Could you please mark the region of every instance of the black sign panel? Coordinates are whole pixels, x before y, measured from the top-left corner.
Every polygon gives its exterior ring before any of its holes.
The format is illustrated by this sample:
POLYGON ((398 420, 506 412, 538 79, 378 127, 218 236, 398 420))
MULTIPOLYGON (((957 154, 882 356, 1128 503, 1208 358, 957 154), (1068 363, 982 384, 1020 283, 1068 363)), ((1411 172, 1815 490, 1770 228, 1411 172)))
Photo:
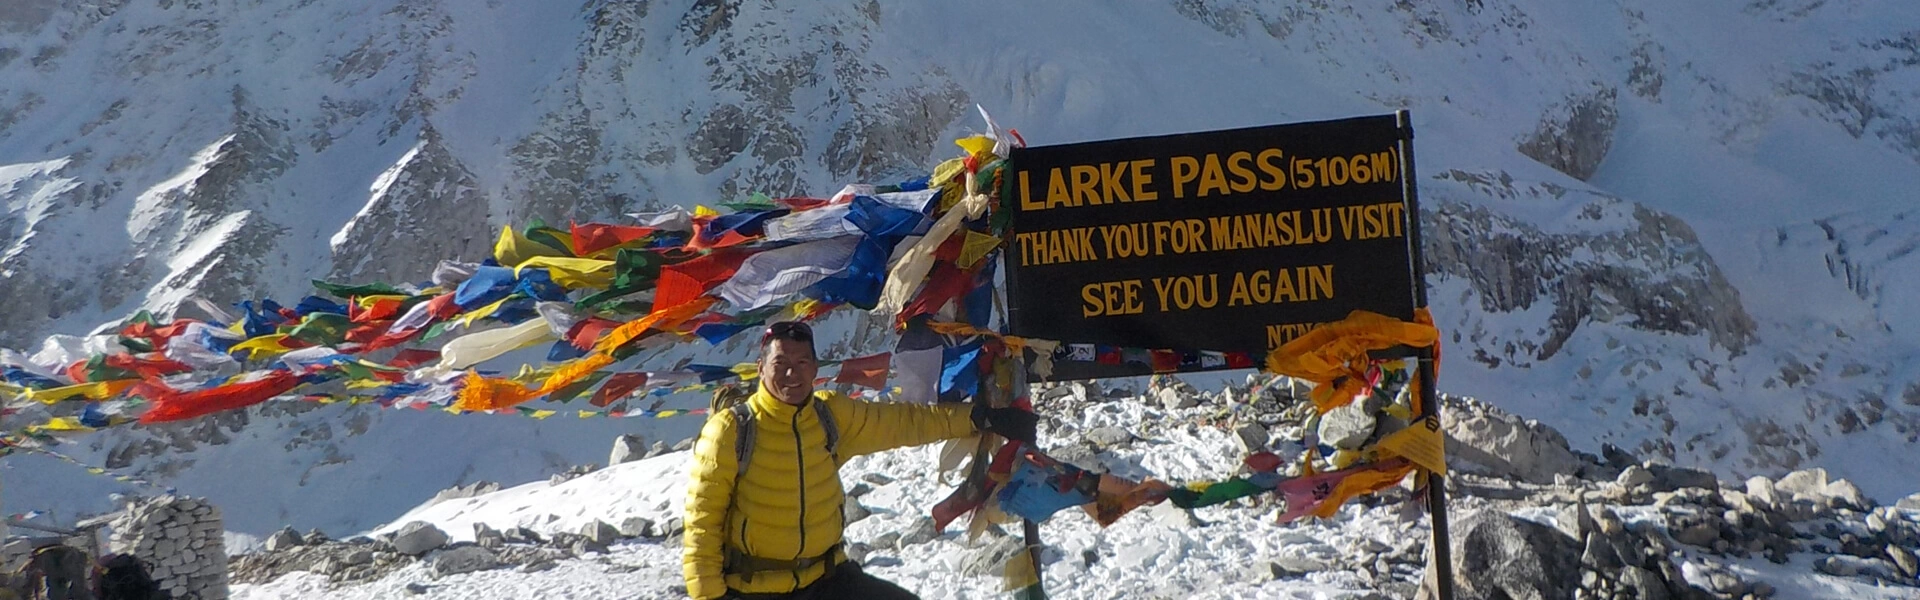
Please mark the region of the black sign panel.
MULTIPOLYGON (((1418 221, 1409 212, 1402 163, 1411 147, 1393 115, 1331 121, 1028 148, 1013 150, 1008 205, 1014 208, 1012 245, 1007 250, 1011 334, 1035 338, 1135 348, 1250 352, 1259 355, 1319 325, 1344 318, 1357 308, 1411 320, 1415 304, 1410 236, 1418 221)), ((1056 380, 1145 372, 1139 367, 1057 363, 1056 380)))

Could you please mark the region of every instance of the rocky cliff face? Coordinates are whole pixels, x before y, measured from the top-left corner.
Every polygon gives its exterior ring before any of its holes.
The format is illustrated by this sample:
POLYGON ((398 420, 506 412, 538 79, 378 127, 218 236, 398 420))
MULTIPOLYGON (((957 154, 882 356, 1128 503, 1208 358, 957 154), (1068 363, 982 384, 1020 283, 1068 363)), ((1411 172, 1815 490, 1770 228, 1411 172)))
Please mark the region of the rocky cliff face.
MULTIPOLYGON (((1038 144, 1188 131, 1411 109, 1416 115, 1431 298, 1447 338, 1443 385, 1559 427, 1588 452, 1605 444, 1743 475, 1817 464, 1864 470, 1920 433, 1920 316, 1906 305, 1920 232, 1905 201, 1920 181, 1915 35, 1905 3, 1757 2, 1725 7, 1497 1, 1278 4, 1231 0, 1183 0, 1142 7, 851 3, 804 7, 734 0, 592 1, 561 7, 442 0, 65 2, 25 0, 0 5, 0 348, 36 349, 49 334, 80 334, 143 309, 172 314, 191 302, 300 297, 311 279, 421 281, 439 260, 482 258, 501 224, 618 218, 626 212, 747 197, 831 194, 843 184, 903 178, 953 153, 946 140, 977 125, 976 102, 1038 144)), ((309 436, 343 414, 327 410, 267 418, 317 452, 296 468, 295 486, 339 476, 356 452, 426 430, 463 449, 481 444, 466 427, 383 417, 309 436)), ((208 443, 255 436, 264 413, 99 440, 93 457, 164 475, 224 459, 208 443)), ((554 450, 488 476, 526 480, 559 463, 554 450)), ((874 345, 873 331, 853 326, 843 344, 874 345)))

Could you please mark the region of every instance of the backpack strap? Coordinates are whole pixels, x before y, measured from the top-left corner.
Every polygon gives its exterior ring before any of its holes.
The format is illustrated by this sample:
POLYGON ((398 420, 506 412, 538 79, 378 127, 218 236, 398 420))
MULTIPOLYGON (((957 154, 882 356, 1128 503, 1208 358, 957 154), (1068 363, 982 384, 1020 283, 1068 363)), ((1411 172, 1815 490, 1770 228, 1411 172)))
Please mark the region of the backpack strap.
POLYGON ((817 419, 822 429, 826 439, 826 449, 836 462, 840 462, 837 450, 840 434, 835 417, 825 401, 815 397, 811 403, 815 410, 817 419))
POLYGON ((736 431, 736 445, 737 464, 736 483, 746 473, 755 445, 756 431, 755 422, 750 405, 745 402, 740 402, 728 408, 733 414, 736 431))
MULTIPOLYGON (((728 410, 733 414, 736 430, 736 448, 737 463, 736 482, 746 473, 754 448, 756 440, 755 420, 749 403, 741 402, 731 406, 728 410)), ((825 401, 816 398, 811 402, 826 439, 826 449, 838 464, 840 458, 837 451, 840 435, 836 419, 825 401)))

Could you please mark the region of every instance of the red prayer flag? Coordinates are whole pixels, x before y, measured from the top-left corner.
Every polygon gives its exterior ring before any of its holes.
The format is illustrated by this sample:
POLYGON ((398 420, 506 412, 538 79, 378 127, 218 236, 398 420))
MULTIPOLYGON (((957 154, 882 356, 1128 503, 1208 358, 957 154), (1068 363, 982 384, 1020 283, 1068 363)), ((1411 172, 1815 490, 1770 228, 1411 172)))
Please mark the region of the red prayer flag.
POLYGON ((64 371, 69 380, 77 384, 90 382, 87 374, 88 360, 79 360, 67 366, 64 371))
POLYGON ((153 402, 153 408, 140 417, 140 422, 147 424, 182 420, 222 411, 247 407, 287 392, 300 384, 300 378, 289 371, 273 371, 268 376, 254 381, 225 385, 207 389, 182 392, 154 383, 142 383, 135 392, 153 402))
MULTIPOLYGON (((428 311, 435 320, 443 320, 459 314, 462 309, 455 301, 455 293, 447 292, 428 300, 428 311)), ((424 325, 421 330, 427 329, 424 325)))
POLYGON ((903 324, 914 315, 936 313, 955 298, 964 295, 973 289, 974 275, 971 270, 962 270, 956 267, 949 261, 942 261, 935 264, 926 284, 919 292, 903 309, 897 318, 898 323, 903 324))
POLYGON ((596 407, 605 407, 622 398, 644 385, 648 379, 648 375, 643 372, 623 372, 610 375, 603 386, 596 391, 590 400, 590 404, 596 407))
POLYGON ((391 325, 391 320, 382 320, 365 324, 349 330, 344 336, 344 341, 362 344, 370 344, 385 334, 391 325))
POLYGON ((657 312, 693 301, 733 276, 743 261, 754 252, 740 249, 722 249, 688 261, 664 267, 657 282, 653 310, 657 312))
POLYGON ((399 309, 403 303, 403 299, 388 297, 374 299, 366 308, 359 308, 357 301, 349 303, 350 313, 350 321, 356 323, 367 323, 389 319, 399 316, 399 309))
POLYGON ((1251 355, 1246 352, 1228 352, 1224 354, 1227 367, 1232 369, 1247 368, 1252 368, 1256 365, 1251 355))
POLYGON ((654 232, 656 228, 646 227, 591 223, 583 225, 571 223, 571 234, 575 247, 576 255, 584 256, 645 238, 654 232))
POLYGON ((583 351, 588 351, 593 349, 598 341, 610 331, 623 323, 599 317, 589 317, 575 323, 566 336, 567 341, 574 347, 583 351))
POLYGON ((134 372, 144 379, 155 379, 173 374, 189 372, 193 370, 190 366, 161 356, 155 357, 140 357, 130 354, 109 354, 104 361, 107 366, 134 372))
POLYGON ((164 351, 170 339, 183 333, 188 325, 199 322, 193 319, 178 319, 165 326, 155 326, 152 322, 143 321, 132 323, 122 329, 121 335, 125 337, 148 340, 155 351, 164 351))
POLYGON ((440 351, 428 349, 402 349, 387 364, 398 368, 411 368, 431 362, 437 362, 441 356, 440 351))
POLYGON ((1181 360, 1180 353, 1166 349, 1150 349, 1153 371, 1157 373, 1166 373, 1178 371, 1181 360))
POLYGON ((873 389, 885 389, 891 356, 891 352, 849 359, 842 362, 839 372, 834 379, 835 382, 852 384, 873 389))

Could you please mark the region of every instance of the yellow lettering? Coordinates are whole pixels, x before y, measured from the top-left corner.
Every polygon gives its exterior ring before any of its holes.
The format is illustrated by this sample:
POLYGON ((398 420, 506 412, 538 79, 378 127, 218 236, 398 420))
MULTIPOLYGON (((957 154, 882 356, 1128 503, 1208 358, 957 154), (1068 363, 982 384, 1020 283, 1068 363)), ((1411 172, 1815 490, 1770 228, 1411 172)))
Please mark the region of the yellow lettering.
POLYGON ((1105 305, 1101 302, 1098 292, 1102 285, 1098 283, 1094 283, 1083 286, 1082 290, 1083 306, 1083 317, 1089 317, 1098 316, 1104 313, 1105 309, 1105 305))
POLYGON ((1295 301, 1299 300, 1294 283, 1295 274, 1284 268, 1274 270, 1274 278, 1271 302, 1276 303, 1295 301))
POLYGON ((1247 166, 1253 162, 1253 154, 1246 152, 1234 152, 1227 158, 1227 168, 1234 178, 1229 184, 1230 189, 1237 193, 1245 193, 1254 190, 1258 183, 1251 167, 1247 166))
POLYGON ((1033 201, 1030 196, 1029 183, 1029 174, 1026 170, 1018 172, 1018 185, 1020 192, 1020 207, 1022 211, 1036 211, 1046 209, 1046 206, 1039 202, 1033 201))
POLYGON ((1231 239, 1230 223, 1232 219, 1231 215, 1221 217, 1211 217, 1207 219, 1207 227, 1212 239, 1212 247, 1217 250, 1224 250, 1233 249, 1231 239))
POLYGON ((1397 170, 1397 163, 1393 160, 1394 152, 1390 148, 1388 152, 1371 153, 1369 161, 1372 171, 1373 180, 1384 182, 1394 181, 1397 170))
POLYGON ((1174 280, 1170 278, 1153 278, 1152 282, 1159 298, 1159 310, 1167 313, 1168 309, 1169 290, 1174 280))
POLYGON ((1229 194, 1229 189, 1218 156, 1214 154, 1207 154, 1203 162, 1199 185, 1197 191, 1197 197, 1205 197, 1214 191, 1221 195, 1229 194))
POLYGON ((1269 148, 1260 152, 1257 157, 1258 168, 1268 177, 1261 180, 1259 186, 1262 191, 1274 191, 1284 188, 1287 179, 1284 166, 1273 162, 1283 158, 1283 153, 1278 149, 1269 148))
POLYGON ((1091 227, 1085 228, 1077 228, 1072 231, 1073 238, 1071 241, 1079 250, 1080 255, 1086 260, 1094 260, 1098 259, 1091 239, 1093 231, 1091 227))
POLYGON ((1127 195, 1127 189, 1121 185, 1121 179, 1127 173, 1124 169, 1125 163, 1102 163, 1099 168, 1100 173, 1102 198, 1110 204, 1115 201, 1130 202, 1133 200, 1127 195))
POLYGON ((1061 168, 1051 168, 1049 179, 1049 189, 1045 208, 1053 208, 1059 206, 1075 206, 1069 193, 1061 168))
POLYGON ((1072 188, 1073 206, 1082 206, 1088 204, 1099 205, 1101 201, 1097 187, 1099 173, 1096 167, 1081 165, 1076 165, 1069 168, 1072 179, 1072 188))
POLYGON ((1198 176, 1199 164, 1197 160, 1188 156, 1175 156, 1170 159, 1171 166, 1174 198, 1179 199, 1185 197, 1185 185, 1192 182, 1198 176))
POLYGON ((1149 171, 1154 165, 1155 160, 1151 159, 1134 160, 1130 164, 1130 178, 1132 185, 1132 198, 1137 201, 1152 201, 1157 199, 1157 192, 1146 188, 1151 185, 1152 177, 1149 171))
POLYGON ((1334 298, 1333 277, 1333 264, 1303 267, 1306 277, 1303 278, 1307 288, 1308 300, 1314 300, 1329 299, 1334 298))

